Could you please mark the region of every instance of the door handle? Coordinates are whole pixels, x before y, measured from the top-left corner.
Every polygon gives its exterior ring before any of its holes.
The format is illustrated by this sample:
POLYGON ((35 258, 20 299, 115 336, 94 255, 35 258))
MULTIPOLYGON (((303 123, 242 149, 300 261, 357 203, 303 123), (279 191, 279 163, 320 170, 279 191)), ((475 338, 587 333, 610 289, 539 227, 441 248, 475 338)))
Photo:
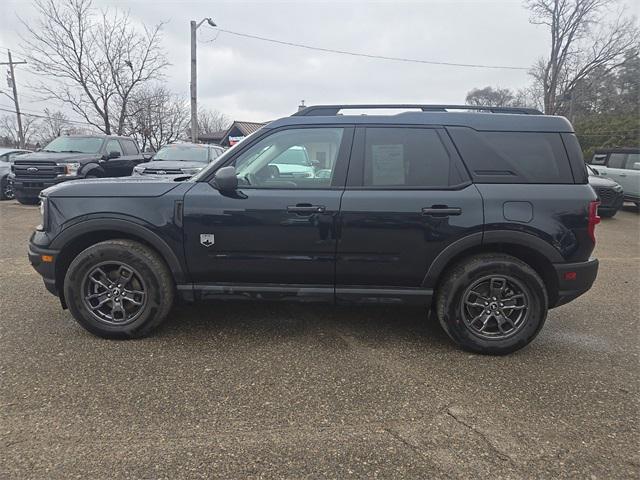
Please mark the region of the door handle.
POLYGON ((319 205, 300 204, 287 207, 287 211, 292 213, 305 214, 321 213, 325 212, 326 208, 325 206, 319 205))
POLYGON ((462 209, 458 207, 450 207, 446 206, 434 205, 435 206, 422 208, 422 215, 440 217, 461 215, 462 209))
POLYGON ((625 177, 628 175, 624 174, 619 174, 620 177, 625 177))

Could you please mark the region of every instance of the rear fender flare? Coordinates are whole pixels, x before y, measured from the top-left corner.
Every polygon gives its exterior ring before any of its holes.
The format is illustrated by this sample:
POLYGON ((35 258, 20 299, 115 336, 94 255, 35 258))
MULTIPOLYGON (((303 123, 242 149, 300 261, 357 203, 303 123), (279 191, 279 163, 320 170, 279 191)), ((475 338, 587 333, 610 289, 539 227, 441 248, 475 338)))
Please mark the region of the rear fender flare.
POLYGON ((452 260, 468 251, 480 248, 484 250, 490 249, 491 245, 509 244, 524 247, 538 252, 549 260, 550 263, 563 263, 565 260, 557 249, 542 239, 532 234, 517 231, 503 230, 497 230, 486 232, 478 232, 459 239, 448 246, 439 254, 429 267, 422 283, 422 288, 435 288, 441 275, 452 260))

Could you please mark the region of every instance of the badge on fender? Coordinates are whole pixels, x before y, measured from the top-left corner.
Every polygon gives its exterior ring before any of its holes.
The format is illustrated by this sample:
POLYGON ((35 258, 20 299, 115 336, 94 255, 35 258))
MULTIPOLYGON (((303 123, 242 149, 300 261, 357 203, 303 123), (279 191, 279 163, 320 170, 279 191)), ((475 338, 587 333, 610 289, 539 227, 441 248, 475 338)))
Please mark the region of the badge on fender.
POLYGON ((214 234, 208 233, 210 234, 200 234, 200 243, 207 248, 215 244, 215 239, 214 234))

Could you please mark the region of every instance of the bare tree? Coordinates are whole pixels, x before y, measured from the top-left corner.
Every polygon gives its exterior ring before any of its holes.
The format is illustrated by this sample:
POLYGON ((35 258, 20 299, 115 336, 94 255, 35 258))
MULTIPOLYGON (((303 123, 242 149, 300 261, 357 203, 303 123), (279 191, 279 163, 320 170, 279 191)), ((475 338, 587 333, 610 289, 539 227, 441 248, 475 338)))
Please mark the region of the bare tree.
MULTIPOLYGON (((5 141, 14 147, 19 148, 20 144, 16 119, 15 115, 3 115, 0 119, 0 136, 6 139, 5 141)), ((21 119, 24 138, 24 146, 26 147, 32 144, 34 138, 34 134, 39 127, 38 118, 28 115, 23 114, 21 119)))
POLYGON ((51 111, 45 108, 44 112, 46 116, 40 120, 37 135, 37 140, 41 145, 45 145, 55 138, 59 137, 64 133, 68 133, 72 126, 67 116, 62 111, 51 111))
POLYGON ((165 54, 160 44, 162 24, 140 30, 133 25, 127 14, 107 11, 98 12, 92 5, 92 0, 35 0, 34 4, 40 20, 33 22, 22 21, 27 33, 24 39, 26 57, 35 71, 44 77, 36 89, 47 99, 54 99, 68 105, 87 122, 107 134, 124 132, 130 99, 135 91, 147 82, 161 79, 164 68, 168 65, 165 54))
POLYGON ((127 133, 135 138, 142 149, 156 151, 163 146, 184 137, 190 120, 190 112, 186 100, 170 93, 164 86, 156 86, 152 88, 139 89, 130 99, 130 108, 132 113, 127 118, 127 133))
POLYGON ((509 88, 504 88, 487 86, 483 88, 476 88, 468 92, 466 99, 466 105, 483 106, 510 106, 513 102, 514 98, 514 94, 509 88))
POLYGON ((200 108, 198 112, 198 123, 199 135, 205 134, 209 134, 227 129, 231 123, 231 120, 224 114, 216 110, 211 110, 204 108, 200 108))
POLYGON ((620 66, 625 60, 625 53, 637 46, 639 36, 635 17, 625 17, 622 9, 610 23, 606 18, 606 11, 617 4, 617 0, 527 0, 526 5, 531 12, 530 22, 546 26, 549 30, 551 41, 549 56, 539 60, 530 72, 542 90, 544 110, 546 114, 556 114, 567 104, 576 85, 598 69, 608 72, 620 66))

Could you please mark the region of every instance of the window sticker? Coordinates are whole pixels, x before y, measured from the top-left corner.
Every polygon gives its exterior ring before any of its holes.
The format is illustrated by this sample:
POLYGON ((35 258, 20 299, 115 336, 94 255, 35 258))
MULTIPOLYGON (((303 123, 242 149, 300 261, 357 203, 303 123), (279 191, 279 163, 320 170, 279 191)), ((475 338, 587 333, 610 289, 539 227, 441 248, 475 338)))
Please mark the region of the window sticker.
POLYGON ((406 184, 404 164, 404 153, 403 144, 384 144, 382 145, 372 145, 372 180, 373 185, 401 185, 406 184))

